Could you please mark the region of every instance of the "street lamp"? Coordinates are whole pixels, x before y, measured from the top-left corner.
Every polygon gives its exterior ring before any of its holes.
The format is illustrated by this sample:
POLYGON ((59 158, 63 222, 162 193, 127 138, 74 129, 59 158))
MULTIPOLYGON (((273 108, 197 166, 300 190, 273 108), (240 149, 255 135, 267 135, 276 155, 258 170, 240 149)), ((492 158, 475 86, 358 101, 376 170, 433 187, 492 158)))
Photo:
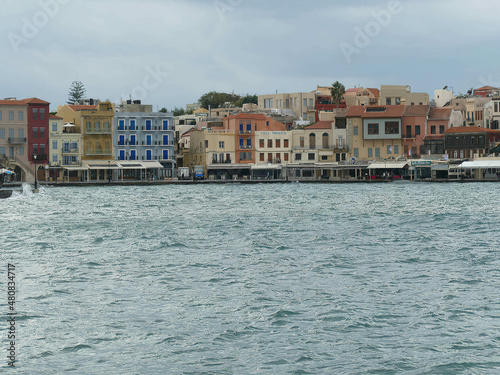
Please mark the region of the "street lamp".
POLYGON ((34 154, 33 157, 34 162, 35 166, 35 179, 34 192, 38 192, 38 188, 37 173, 37 162, 36 164, 37 158, 37 154, 34 154))

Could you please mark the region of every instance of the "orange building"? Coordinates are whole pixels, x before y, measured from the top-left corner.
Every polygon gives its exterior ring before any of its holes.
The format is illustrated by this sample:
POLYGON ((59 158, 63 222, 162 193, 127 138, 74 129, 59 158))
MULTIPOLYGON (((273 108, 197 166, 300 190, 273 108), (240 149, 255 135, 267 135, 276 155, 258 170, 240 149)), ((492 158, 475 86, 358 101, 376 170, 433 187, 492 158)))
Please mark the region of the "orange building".
POLYGON ((421 154, 421 149, 424 145, 424 139, 427 134, 427 120, 430 109, 430 105, 414 105, 405 107, 405 112, 402 119, 403 141, 404 155, 410 158, 420 158, 421 154))

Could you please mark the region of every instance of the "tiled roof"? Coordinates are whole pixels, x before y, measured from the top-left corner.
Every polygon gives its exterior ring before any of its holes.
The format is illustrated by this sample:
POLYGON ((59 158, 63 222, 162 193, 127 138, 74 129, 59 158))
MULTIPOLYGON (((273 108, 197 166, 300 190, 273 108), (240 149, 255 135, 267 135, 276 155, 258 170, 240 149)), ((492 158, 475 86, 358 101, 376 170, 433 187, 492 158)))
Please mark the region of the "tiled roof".
POLYGON ((440 134, 442 135, 429 135, 424 137, 424 141, 429 140, 444 140, 444 134, 440 134))
POLYGON ((344 92, 347 94, 348 93, 358 93, 356 92, 360 89, 358 88, 350 88, 352 89, 348 89, 344 92))
POLYGON ((346 117, 351 117, 374 118, 395 118, 402 117, 404 113, 405 109, 405 105, 387 105, 385 106, 351 106, 348 110, 346 117), (369 111, 371 109, 384 109, 382 110, 373 112, 369 111))
POLYGON ((477 90, 475 91, 488 90, 497 89, 496 87, 488 86, 484 86, 482 87, 474 90, 477 90))
POLYGON ((412 117, 423 116, 427 116, 429 112, 430 106, 431 105, 408 105, 410 106, 406 106, 404 116, 412 117))
POLYGON ((468 126, 464 127, 452 127, 446 130, 445 133, 481 133, 479 132, 489 133, 500 134, 500 130, 494 130, 480 127, 472 126, 468 126))
POLYGON ((0 100, 0 105, 5 105, 22 106, 26 106, 26 104, 24 101, 18 100, 0 100))
POLYGON ((367 88, 368 91, 372 92, 373 95, 374 93, 374 95, 379 97, 380 95, 380 90, 375 88, 367 88))
POLYGON ((60 119, 64 119, 61 117, 59 117, 55 115, 50 114, 49 117, 49 119, 55 119, 59 120, 60 119))
POLYGON ((330 121, 318 121, 320 122, 316 122, 316 123, 306 127, 305 129, 311 130, 316 129, 332 129, 332 122, 330 121))
POLYGON ((448 107, 449 108, 432 108, 429 113, 429 120, 449 120, 453 109, 448 107))
POLYGON ((50 103, 37 98, 30 98, 26 99, 21 100, 26 103, 33 104, 50 104, 50 103))
POLYGON ((74 111, 87 110, 97 109, 97 106, 95 105, 68 105, 68 107, 74 111))

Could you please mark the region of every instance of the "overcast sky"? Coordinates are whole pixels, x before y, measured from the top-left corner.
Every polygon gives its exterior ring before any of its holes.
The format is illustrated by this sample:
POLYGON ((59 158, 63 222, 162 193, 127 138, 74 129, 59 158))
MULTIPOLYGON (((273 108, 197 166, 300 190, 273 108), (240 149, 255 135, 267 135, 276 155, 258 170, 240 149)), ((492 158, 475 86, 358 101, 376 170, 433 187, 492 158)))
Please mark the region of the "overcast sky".
POLYGON ((380 88, 381 84, 409 84, 415 92, 426 91, 434 98, 434 89, 450 86, 457 93, 488 84, 500 86, 499 43, 499 24, 500 2, 496 0, 407 0, 399 2, 372 0, 368 1, 298 0, 184 0, 180 1, 158 0, 1 0, 0 23, 3 33, 0 43, 0 63, 2 73, 0 96, 23 98, 35 96, 51 102, 52 109, 66 102, 68 89, 73 80, 84 82, 88 97, 117 101, 130 95, 154 106, 172 108, 196 102, 201 95, 209 91, 223 91, 244 94, 313 91, 317 85, 329 85, 338 80, 348 88, 357 85, 380 88))

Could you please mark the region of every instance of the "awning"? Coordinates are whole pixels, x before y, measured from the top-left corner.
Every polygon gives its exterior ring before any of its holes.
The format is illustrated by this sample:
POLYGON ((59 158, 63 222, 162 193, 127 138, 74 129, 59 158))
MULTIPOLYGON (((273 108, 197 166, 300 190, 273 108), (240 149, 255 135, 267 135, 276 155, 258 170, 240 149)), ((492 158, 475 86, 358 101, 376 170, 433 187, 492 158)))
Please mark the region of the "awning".
POLYGON ((496 168, 500 168, 500 160, 478 160, 476 161, 469 161, 462 163, 459 167, 463 169, 483 169, 496 168))
POLYGON ((88 161, 83 161, 82 163, 82 167, 87 167, 84 169, 98 170, 119 169, 120 169, 120 167, 117 163, 113 161, 99 160, 90 160, 88 161))
POLYGON ((122 169, 128 169, 126 170, 137 169, 145 169, 142 164, 141 162, 135 161, 125 162, 127 161, 119 161, 118 164, 122 169))
POLYGON ((368 169, 403 169, 409 163, 406 161, 401 161, 399 162, 375 162, 368 166, 368 169))
POLYGON ((282 169, 282 165, 280 164, 256 164, 258 165, 254 165, 250 168, 253 170, 273 170, 282 169))
POLYGON ((214 170, 237 170, 250 169, 252 165, 250 164, 213 164, 207 166, 207 169, 214 170))
POLYGON ((441 163, 443 164, 433 164, 432 166, 432 170, 449 170, 449 166, 446 162, 446 164, 441 163))
POLYGON ((63 169, 71 171, 77 171, 88 170, 88 167, 80 166, 63 166, 63 169))
POLYGON ((162 164, 156 161, 141 161, 140 163, 143 165, 144 169, 162 169, 164 168, 162 164))

